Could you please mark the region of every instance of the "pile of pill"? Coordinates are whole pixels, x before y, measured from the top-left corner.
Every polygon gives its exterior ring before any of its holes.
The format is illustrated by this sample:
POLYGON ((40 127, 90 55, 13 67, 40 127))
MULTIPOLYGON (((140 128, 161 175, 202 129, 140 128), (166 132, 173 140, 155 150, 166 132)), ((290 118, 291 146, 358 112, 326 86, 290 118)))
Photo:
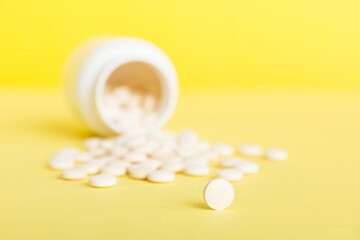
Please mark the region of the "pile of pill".
MULTIPOLYGON (((168 131, 158 131, 147 136, 127 137, 97 138, 92 138, 86 139, 84 143, 85 151, 74 148, 65 148, 58 150, 54 156, 50 159, 49 165, 52 169, 61 170, 60 176, 64 179, 69 180, 77 180, 84 179, 89 176, 89 185, 98 188, 115 186, 117 183, 117 177, 125 175, 135 179, 145 179, 151 182, 162 183, 171 182, 175 180, 175 173, 181 173, 191 176, 206 176, 210 174, 209 162, 213 161, 217 161, 220 168, 216 173, 217 177, 229 181, 237 181, 242 179, 244 175, 257 173, 259 169, 257 163, 245 160, 234 155, 235 151, 234 147, 228 144, 222 143, 213 145, 204 140, 200 140, 194 131, 188 129, 182 131, 178 134, 168 131)), ((279 161, 287 159, 287 151, 280 149, 270 149, 264 152, 260 146, 252 144, 238 146, 239 154, 246 157, 264 156, 270 160, 279 161)))
POLYGON ((118 129, 123 129, 125 133, 125 131, 132 131, 135 129, 143 128, 151 124, 155 120, 155 116, 154 112, 157 106, 157 102, 154 96, 153 96, 148 92, 142 91, 139 89, 132 88, 125 86, 118 86, 114 88, 106 87, 103 96, 104 116, 118 129))

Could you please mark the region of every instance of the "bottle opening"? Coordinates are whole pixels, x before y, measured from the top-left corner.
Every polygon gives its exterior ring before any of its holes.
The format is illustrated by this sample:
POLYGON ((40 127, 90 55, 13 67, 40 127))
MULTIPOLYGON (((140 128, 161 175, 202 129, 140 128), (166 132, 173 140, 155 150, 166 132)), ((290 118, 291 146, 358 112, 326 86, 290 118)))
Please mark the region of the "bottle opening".
POLYGON ((163 77, 157 69, 149 64, 144 62, 135 61, 129 62, 113 68, 105 77, 102 92, 99 99, 100 103, 100 114, 108 126, 117 132, 121 132, 125 134, 139 134, 144 132, 155 123, 164 104, 164 98, 163 77))

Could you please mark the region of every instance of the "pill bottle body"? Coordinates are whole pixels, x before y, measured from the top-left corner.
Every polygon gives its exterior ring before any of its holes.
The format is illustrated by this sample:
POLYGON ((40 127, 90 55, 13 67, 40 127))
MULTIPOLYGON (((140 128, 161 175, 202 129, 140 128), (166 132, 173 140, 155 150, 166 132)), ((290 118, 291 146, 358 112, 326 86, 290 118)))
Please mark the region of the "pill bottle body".
POLYGON ((136 134, 146 134, 161 128, 170 118, 175 109, 178 97, 178 79, 176 71, 171 61, 163 51, 154 45, 144 40, 131 37, 95 37, 83 43, 75 49, 68 59, 63 72, 63 80, 66 96, 73 109, 88 127, 97 134, 104 136, 121 135, 127 133, 126 129, 121 126, 113 124, 107 116, 107 111, 103 102, 105 90, 109 85, 124 85, 141 88, 141 91, 150 92, 156 97, 157 105, 153 115, 155 116, 154 121, 150 124, 139 130, 136 134))

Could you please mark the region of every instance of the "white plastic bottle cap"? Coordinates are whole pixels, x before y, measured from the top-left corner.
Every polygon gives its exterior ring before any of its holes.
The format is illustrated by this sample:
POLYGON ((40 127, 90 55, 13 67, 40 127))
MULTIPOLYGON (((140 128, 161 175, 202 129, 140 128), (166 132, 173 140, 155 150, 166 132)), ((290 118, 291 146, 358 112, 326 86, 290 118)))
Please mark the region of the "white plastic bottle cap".
MULTIPOLYGON (((65 85, 66 94, 72 106, 91 130, 101 135, 109 135, 124 134, 128 130, 121 123, 115 124, 110 118, 104 103, 105 90, 123 86, 154 96, 156 106, 150 117, 145 120, 150 123, 145 125, 143 129, 138 133, 147 133, 161 128, 170 118, 176 106, 178 95, 178 79, 176 71, 171 61, 163 51, 156 46, 144 40, 130 37, 96 37, 85 42, 78 47, 69 58, 64 70, 63 78, 65 85)), ((148 99, 145 105, 153 105, 152 99, 148 99)), ((130 118, 128 122, 132 122, 130 118)))

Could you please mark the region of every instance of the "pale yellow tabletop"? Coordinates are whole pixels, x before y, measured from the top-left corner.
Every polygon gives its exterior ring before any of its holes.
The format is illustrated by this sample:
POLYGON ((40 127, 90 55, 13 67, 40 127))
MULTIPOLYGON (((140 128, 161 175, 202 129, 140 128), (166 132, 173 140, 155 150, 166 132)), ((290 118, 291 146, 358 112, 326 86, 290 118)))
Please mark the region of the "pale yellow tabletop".
POLYGON ((276 91, 182 91, 177 111, 165 129, 177 130, 192 128, 198 132, 201 138, 215 142, 224 142, 236 145, 249 142, 261 144, 264 148, 281 147, 288 149, 291 157, 284 163, 275 163, 260 159, 252 159, 261 165, 258 175, 244 177, 242 181, 233 183, 235 190, 235 200, 228 209, 221 211, 210 210, 203 201, 203 187, 214 175, 215 167, 209 177, 193 178, 178 174, 174 183, 166 184, 154 184, 121 176, 116 187, 108 189, 95 189, 87 186, 87 181, 70 182, 59 179, 58 173, 47 168, 47 160, 56 149, 67 146, 81 146, 83 140, 92 134, 71 115, 59 91, 43 89, 39 90, 20 90, 2 89, 0 93, 0 159, 1 163, 0 186, 0 239, 62 239, 261 239, 292 240, 327 239, 360 239, 360 92, 276 91))

